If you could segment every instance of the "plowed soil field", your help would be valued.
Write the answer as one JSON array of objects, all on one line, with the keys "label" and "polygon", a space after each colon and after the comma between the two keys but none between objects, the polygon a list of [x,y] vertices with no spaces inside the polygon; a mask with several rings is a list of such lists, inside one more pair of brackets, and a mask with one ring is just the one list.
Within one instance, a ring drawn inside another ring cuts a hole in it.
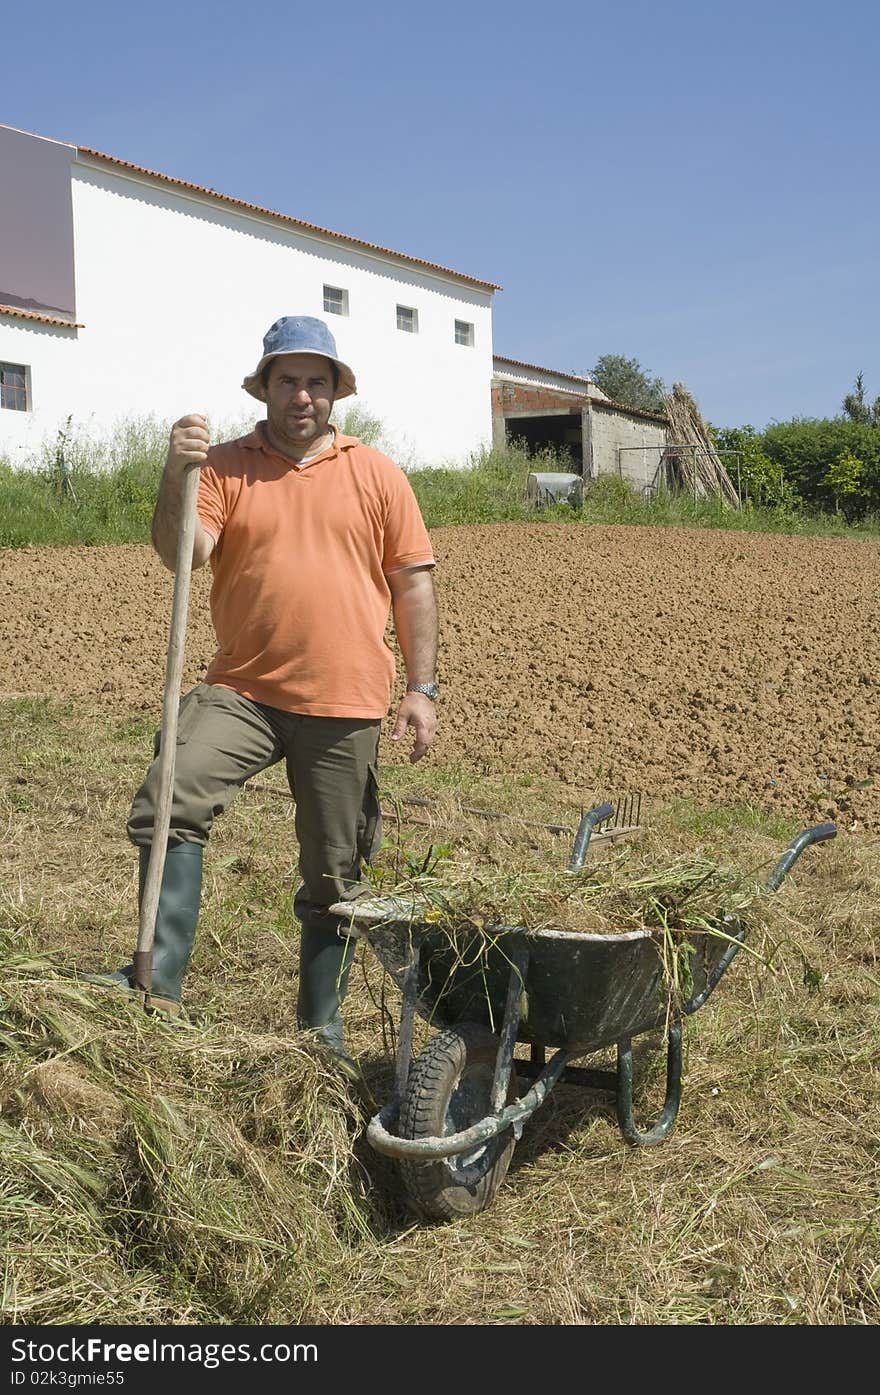
[{"label": "plowed soil field", "polygon": [[[858,830],[880,830],[880,631],[880,545],[871,542],[639,527],[501,524],[439,529],[433,533],[442,621],[440,728],[430,759],[483,772],[535,772],[591,796],[637,789],[650,799],[689,794],[702,802],[746,801],[813,822],[827,816]],[[0,695],[40,694],[116,710],[160,712],[173,580],[147,546],[0,551]],[[208,607],[209,570],[193,576],[185,683],[197,682],[214,650]],[[385,758],[400,761],[401,751],[385,746]]]}]

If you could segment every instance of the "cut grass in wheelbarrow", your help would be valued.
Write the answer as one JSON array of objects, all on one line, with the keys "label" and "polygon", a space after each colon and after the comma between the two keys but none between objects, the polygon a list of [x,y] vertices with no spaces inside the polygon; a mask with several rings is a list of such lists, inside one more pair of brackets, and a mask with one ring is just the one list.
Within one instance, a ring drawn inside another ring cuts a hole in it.
[{"label": "cut grass in wheelbarrow", "polygon": [[[702,863],[609,878],[583,869],[592,831],[610,807],[604,805],[584,815],[564,880],[537,873],[491,879],[474,872],[455,878],[438,866],[386,895],[333,907],[351,917],[351,933],[364,937],[400,988],[402,996],[393,1098],[371,1120],[366,1134],[373,1149],[398,1159],[404,1190],[415,1213],[430,1221],[476,1214],[489,1205],[504,1178],[524,1125],[559,1081],[614,1093],[620,1133],[634,1147],[663,1143],[674,1126],[682,1095],[682,1020],[704,1005],[744,943],[762,892],[775,891],[806,847],[836,835],[833,823],[807,829],[790,844],[763,885],[743,886],[744,876]],[[663,1028],[667,1044],[665,1101],[655,1122],[639,1126],[633,1114],[633,1038]],[[617,1048],[615,1071],[572,1067],[572,1061],[610,1047]],[[440,1031],[411,1061],[416,1013]],[[529,1046],[529,1060],[513,1059],[517,1042]],[[534,1083],[519,1097],[518,1075]]]}]

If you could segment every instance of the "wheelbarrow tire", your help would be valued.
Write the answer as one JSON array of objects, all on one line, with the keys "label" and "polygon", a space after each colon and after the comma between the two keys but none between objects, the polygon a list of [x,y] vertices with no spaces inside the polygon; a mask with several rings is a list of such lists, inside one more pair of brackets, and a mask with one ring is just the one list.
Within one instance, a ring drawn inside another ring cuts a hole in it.
[{"label": "wheelbarrow tire", "polygon": [[[465,1130],[491,1113],[491,1090],[500,1039],[478,1024],[462,1024],[444,1031],[427,1044],[411,1067],[407,1090],[400,1110],[399,1136],[409,1139],[440,1137]],[[466,1155],[426,1161],[401,1160],[400,1167],[407,1196],[416,1213],[424,1219],[444,1221],[476,1214],[489,1206],[506,1174],[516,1142],[512,1127]],[[507,1100],[516,1099],[516,1080],[512,1071]]]}]

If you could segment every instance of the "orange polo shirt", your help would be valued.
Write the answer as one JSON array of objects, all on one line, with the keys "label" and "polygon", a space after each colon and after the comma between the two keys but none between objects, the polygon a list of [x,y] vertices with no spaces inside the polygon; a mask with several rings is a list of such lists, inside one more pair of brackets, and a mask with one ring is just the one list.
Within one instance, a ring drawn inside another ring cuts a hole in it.
[{"label": "orange polo shirt", "polygon": [[337,432],[332,446],[301,467],[272,449],[262,421],[251,435],[211,448],[201,474],[197,509],[202,526],[217,540],[210,559],[213,575],[210,605],[218,646],[204,681],[228,687],[255,701],[293,713],[379,720],[388,712],[395,671],[393,651],[384,637],[392,603],[387,574],[404,568],[434,564],[433,551],[415,496],[404,472],[383,454]]}]

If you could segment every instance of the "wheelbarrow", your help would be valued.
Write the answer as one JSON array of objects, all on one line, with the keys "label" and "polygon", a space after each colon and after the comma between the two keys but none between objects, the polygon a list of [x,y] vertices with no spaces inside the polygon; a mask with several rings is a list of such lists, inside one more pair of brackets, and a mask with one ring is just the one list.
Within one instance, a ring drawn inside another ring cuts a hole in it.
[{"label": "wheelbarrow", "polygon": [[[393,1098],[368,1122],[367,1139],[374,1150],[398,1159],[405,1191],[416,1214],[431,1221],[475,1214],[489,1206],[504,1177],[524,1126],[558,1082],[614,1093],[619,1128],[627,1143],[636,1146],[658,1145],[670,1135],[678,1113],[682,1090],[682,1022],[707,1002],[744,942],[747,930],[736,917],[724,916],[722,933],[682,933],[691,951],[689,997],[673,1003],[655,932],[645,929],[612,934],[533,930],[515,926],[495,926],[455,939],[425,916],[430,906],[415,896],[390,896],[339,903],[330,909],[350,919],[350,934],[365,939],[402,992]],[[639,1128],[633,1113],[633,1037],[667,1028],[666,1094],[656,1122]],[[836,825],[829,822],[803,830],[786,849],[765,885],[774,892],[806,847],[836,836]],[[575,873],[584,865],[593,829],[614,811],[607,803],[587,812],[581,820],[567,869]],[[616,1046],[616,1070],[592,1070],[571,1066],[572,1060]],[[415,1013],[442,1029],[412,1061]],[[513,1058],[517,1042],[530,1046],[529,1060]],[[518,1097],[517,1076],[534,1083]]]}]

